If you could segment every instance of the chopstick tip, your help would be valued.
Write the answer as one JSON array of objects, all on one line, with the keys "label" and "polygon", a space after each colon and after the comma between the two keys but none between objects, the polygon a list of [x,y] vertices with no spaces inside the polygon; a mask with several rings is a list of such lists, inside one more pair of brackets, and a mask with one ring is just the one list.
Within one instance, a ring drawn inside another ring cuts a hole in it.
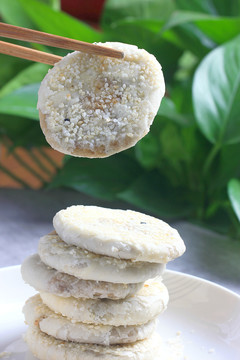
[{"label": "chopstick tip", "polygon": [[124,52],[120,52],[119,56],[120,54],[119,58],[121,59],[124,59],[124,55],[125,57]]}]

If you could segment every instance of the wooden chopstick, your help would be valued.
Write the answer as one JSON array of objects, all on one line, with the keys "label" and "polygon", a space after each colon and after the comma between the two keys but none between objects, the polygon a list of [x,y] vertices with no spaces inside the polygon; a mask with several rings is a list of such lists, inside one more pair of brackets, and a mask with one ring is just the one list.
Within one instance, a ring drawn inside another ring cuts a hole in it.
[{"label": "wooden chopstick", "polygon": [[0,22],[0,36],[4,37],[36,43],[42,44],[59,48],[64,48],[64,49],[81,51],[86,53],[104,56],[116,58],[121,59],[124,57],[124,53],[120,51],[113,49],[101,46],[96,45],[89,43],[76,40],[51,34],[38,31],[26,28],[15,26]]},{"label": "wooden chopstick", "polygon": [[8,55],[34,61],[51,65],[55,65],[54,64],[62,59],[62,57],[48,53],[47,53],[29,48],[10,43],[6,42],[0,41],[0,53]]}]

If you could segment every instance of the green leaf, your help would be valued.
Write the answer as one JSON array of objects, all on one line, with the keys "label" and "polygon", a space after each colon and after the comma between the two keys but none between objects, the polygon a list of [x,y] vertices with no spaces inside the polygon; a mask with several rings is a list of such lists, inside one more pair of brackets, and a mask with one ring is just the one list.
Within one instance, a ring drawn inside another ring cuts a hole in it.
[{"label": "green leaf", "polygon": [[192,122],[192,118],[188,115],[186,115],[178,113],[178,112],[175,105],[173,101],[169,98],[164,97],[162,100],[160,107],[158,111],[157,116],[162,116],[182,126],[189,126]]},{"label": "green leaf", "polygon": [[[197,28],[199,33],[199,37],[204,43],[204,41],[209,43],[208,47],[210,47],[214,44],[209,41],[211,41],[220,44],[230,40],[234,37],[238,35],[240,30],[240,17],[231,18],[229,17],[221,17],[213,16],[201,13],[186,11],[177,11],[172,14],[169,20],[164,27],[163,31],[176,28],[179,32],[179,27],[188,24],[194,24],[196,32]],[[167,33],[163,36],[169,36]]]},{"label": "green leaf", "polygon": [[62,186],[68,187],[99,198],[107,200],[112,200],[116,199],[116,194],[120,192],[127,187],[134,178],[139,175],[141,169],[135,161],[123,153],[103,159],[70,158],[66,163],[64,167],[56,176],[50,185],[50,188]]},{"label": "green leaf", "polygon": [[108,29],[111,24],[117,21],[125,19],[136,19],[141,20],[151,19],[166,20],[175,8],[174,1],[172,0],[164,1],[166,0],[120,0],[107,0],[105,3],[104,10],[102,16],[102,26]]},{"label": "green leaf", "polygon": [[[192,77],[194,75],[190,75],[192,76],[190,77],[185,80],[178,81],[174,81],[171,85],[171,88],[169,89],[170,93],[170,97],[174,103],[174,105],[178,114],[189,114],[193,116],[192,92]],[[182,70],[181,65],[181,58],[179,61],[179,70],[181,71]],[[194,118],[194,122],[195,124],[195,120]]]},{"label": "green leaf", "polygon": [[228,16],[233,16],[240,15],[240,1],[238,0],[227,0],[229,1],[223,0],[211,0],[217,11],[219,15]]},{"label": "green leaf", "polygon": [[[176,0],[176,4],[178,9],[191,11],[208,13],[209,14],[215,14],[218,12],[217,11],[212,1],[213,0],[190,0],[192,1],[186,0]],[[218,2],[223,0],[217,0]]]},{"label": "green leaf", "polygon": [[18,73],[17,75],[1,88],[0,93],[0,97],[4,96],[23,86],[28,85],[34,83],[41,82],[50,67],[50,66],[44,64],[38,63],[34,63]]},{"label": "green leaf", "polygon": [[240,36],[232,41],[214,50],[202,61],[197,70],[194,77],[193,88],[193,98],[195,114],[199,127],[208,140],[221,146],[224,144],[232,144],[240,142],[240,133],[238,130],[240,127],[240,118],[239,114],[240,110]]},{"label": "green leaf", "polygon": [[107,33],[111,38],[110,40],[115,40],[131,44],[137,45],[138,47],[142,47],[147,50],[155,49],[152,44],[156,44],[158,41],[157,35],[160,31],[164,22],[160,20],[144,19],[136,19],[128,18],[116,22],[112,24]]},{"label": "green leaf", "polygon": [[238,219],[240,222],[240,181],[237,179],[231,179],[228,184],[228,194],[231,204]]},{"label": "green leaf", "polygon": [[230,178],[240,177],[240,163],[239,159],[240,149],[240,143],[236,143],[238,144],[227,145],[223,146],[219,154],[219,160],[216,165],[217,169],[216,170],[216,175],[213,183],[212,184],[213,187],[222,189],[223,188],[225,189]]},{"label": "green leaf", "polygon": [[0,98],[0,113],[2,114],[15,115],[32,119],[37,120],[39,119],[37,108],[36,109],[37,103],[37,95],[39,87],[39,84],[32,84],[23,87],[7,95]]},{"label": "green leaf", "polygon": [[13,144],[13,148],[20,146],[28,149],[32,147],[43,146],[47,146],[45,138],[41,130],[38,122],[28,119],[16,116],[0,114],[0,140],[1,136],[5,136],[11,140]]},{"label": "green leaf", "polygon": [[201,12],[210,14],[215,15],[231,16],[235,16],[240,14],[240,1],[238,0],[227,0],[229,1],[223,0],[190,0],[192,1],[186,0],[176,0],[176,4],[178,8],[179,9],[191,11]]},{"label": "green leaf", "polygon": [[209,15],[205,14],[196,12],[186,11],[175,11],[169,19],[165,26],[164,25],[164,30],[170,29],[187,23],[193,23],[197,21],[213,19],[214,18]]},{"label": "green leaf", "polygon": [[29,19],[29,17],[24,10],[21,5],[19,1],[20,0],[12,0],[8,1],[4,0],[0,0],[0,15],[3,21],[7,23],[9,23],[13,25],[25,27],[30,28],[34,28],[33,22]]},{"label": "green leaf", "polygon": [[159,158],[161,157],[160,146],[158,139],[151,133],[153,132],[149,132],[146,136],[139,141],[135,146],[135,151],[136,157],[140,164],[145,168],[149,170],[157,166],[159,162]]},{"label": "green leaf", "polygon": [[17,75],[19,71],[21,71],[29,65],[29,62],[18,58],[6,55],[0,54],[0,87],[1,87],[10,80]]},{"label": "green leaf", "polygon": [[184,198],[184,194],[182,189],[173,189],[167,181],[155,170],[150,172],[146,173],[138,178],[132,183],[130,187],[118,194],[118,198],[126,201],[144,210],[152,213],[158,216],[166,219],[170,219],[178,217],[184,218],[188,214],[190,213],[190,207]]},{"label": "green leaf", "polygon": [[239,34],[240,30],[240,17],[232,18],[222,17],[218,18],[214,17],[213,18],[205,19],[197,21],[194,22],[197,27],[207,36],[213,41],[217,44],[221,44],[230,40]]},{"label": "green leaf", "polygon": [[52,8],[41,2],[36,0],[19,0],[23,8],[27,14],[40,30],[45,32],[67,37],[84,41],[89,42],[101,41],[102,37],[101,33],[95,30],[89,26],[82,22],[61,11],[53,10]]}]

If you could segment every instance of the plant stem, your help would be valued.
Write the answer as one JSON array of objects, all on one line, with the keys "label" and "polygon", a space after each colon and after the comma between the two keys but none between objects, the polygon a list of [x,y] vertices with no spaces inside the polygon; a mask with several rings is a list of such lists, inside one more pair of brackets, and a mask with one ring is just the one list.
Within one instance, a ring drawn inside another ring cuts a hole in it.
[{"label": "plant stem", "polygon": [[203,173],[204,179],[208,173],[214,160],[221,147],[221,145],[220,143],[216,143],[211,150],[205,162],[203,169]]},{"label": "plant stem", "polygon": [[0,170],[6,174],[11,178],[20,184],[25,188],[30,188],[29,184],[28,184],[23,180],[13,173],[8,169],[4,166],[0,164]]},{"label": "plant stem", "polygon": [[41,161],[33,152],[31,149],[28,153],[29,155],[32,159],[37,164],[41,170],[45,172],[47,175],[52,176],[52,173],[51,172]]},{"label": "plant stem", "polygon": [[201,186],[201,200],[200,207],[198,211],[198,219],[203,220],[205,216],[205,212],[208,205],[208,200],[207,181],[207,176],[214,160],[219,151],[221,147],[221,145],[218,141],[212,148],[206,159],[206,160],[204,164],[202,174],[203,174]]},{"label": "plant stem", "polygon": [[55,168],[53,169],[59,169],[59,167],[55,161],[49,156],[48,156],[42,148],[39,148],[37,149],[38,151],[46,161],[49,161],[47,162]]}]

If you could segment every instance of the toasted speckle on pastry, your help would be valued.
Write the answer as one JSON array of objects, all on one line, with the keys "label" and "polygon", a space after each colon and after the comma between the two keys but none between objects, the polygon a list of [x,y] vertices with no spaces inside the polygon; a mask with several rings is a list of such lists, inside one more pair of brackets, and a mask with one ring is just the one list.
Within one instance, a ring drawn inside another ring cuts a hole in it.
[{"label": "toasted speckle on pastry", "polygon": [[60,238],[67,243],[72,244],[96,253],[113,257],[118,258],[157,263],[165,263],[182,255],[185,250],[185,246],[183,241],[177,231],[163,221],[148,215],[129,210],[120,210],[91,206],[77,205],[79,206],[72,206],[58,212],[53,219],[53,225]]},{"label": "toasted speckle on pastry", "polygon": [[118,259],[113,257],[98,255],[73,245],[69,245],[60,239],[58,235],[54,234],[50,234],[41,238],[39,242],[38,251],[41,259],[45,264],[62,272],[72,275],[81,279],[99,281],[118,283],[138,283],[162,274],[166,265],[155,263],[134,262],[130,260],[126,260]]},{"label": "toasted speckle on pastry", "polygon": [[158,109],[165,90],[164,80],[161,67],[155,57],[144,50],[132,45],[117,43],[105,43],[104,46],[123,51],[125,55],[123,60],[77,52],[69,54],[56,64],[48,73],[41,83],[38,96],[38,106],[40,117],[40,124],[49,144],[58,151],[76,156],[95,157],[106,157],[135,145],[137,141],[147,134]]},{"label": "toasted speckle on pastry", "polygon": [[136,325],[146,323],[153,319],[165,310],[167,306],[169,298],[167,289],[161,281],[157,279],[147,281],[141,290],[133,296],[126,299],[119,300],[101,299],[89,299],[63,298],[52,294],[40,292],[43,303],[49,307],[53,311],[74,320],[81,322],[95,324],[112,325],[116,326],[125,325]]},{"label": "toasted speckle on pastry", "polygon": [[158,358],[161,346],[161,339],[158,334],[154,333],[150,338],[130,344],[105,346],[101,345],[87,344],[81,344],[74,342],[67,342],[55,339],[54,337],[44,334],[37,326],[33,327],[30,326],[26,332],[25,339],[32,353],[40,360],[78,360],[80,359],[87,360],[152,360]]},{"label": "toasted speckle on pastry", "polygon": [[21,270],[22,276],[25,282],[32,286],[38,291],[42,291],[52,293],[63,297],[90,298],[100,298],[121,299],[134,294],[142,287],[143,283],[127,284],[120,284],[100,281],[86,280],[81,279],[56,270],[48,266],[42,262],[38,254],[31,255],[22,263]]},{"label": "toasted speckle on pastry", "polygon": [[142,340],[150,336],[154,330],[156,321],[154,320],[142,325],[134,326],[124,326],[98,325],[82,323],[73,321],[50,310],[47,306],[43,304],[39,294],[28,299],[24,306],[23,311],[26,323],[31,326],[39,326],[40,330],[58,339],[66,341],[73,341],[81,343],[92,343],[105,345],[127,343],[132,343],[139,340]]}]

